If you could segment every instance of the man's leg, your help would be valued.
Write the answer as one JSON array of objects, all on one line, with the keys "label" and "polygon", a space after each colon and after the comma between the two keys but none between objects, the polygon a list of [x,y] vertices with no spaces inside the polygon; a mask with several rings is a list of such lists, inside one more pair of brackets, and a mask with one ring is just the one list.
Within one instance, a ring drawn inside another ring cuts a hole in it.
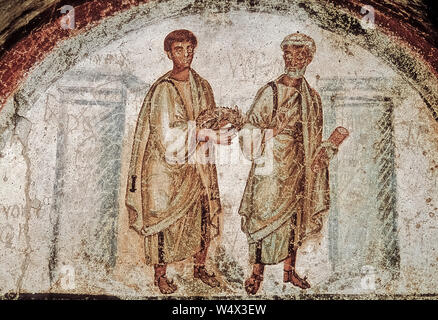
[{"label": "man's leg", "polygon": [[208,273],[205,266],[208,250],[210,243],[209,227],[208,206],[208,201],[204,198],[202,202],[201,233],[201,250],[194,255],[194,278],[199,279],[203,282],[211,287],[216,287],[220,286],[220,284],[216,277],[214,273]]},{"label": "man's leg", "polygon": [[177,286],[171,281],[167,277],[166,273],[167,265],[164,261],[164,253],[163,249],[164,241],[164,235],[161,231],[158,234],[158,252],[159,264],[154,264],[154,285],[159,287],[160,292],[163,294],[169,294],[173,293],[177,290]]},{"label": "man's leg", "polygon": [[252,295],[256,294],[260,287],[263,280],[264,266],[265,266],[261,261],[261,256],[262,244],[260,240],[257,244],[256,253],[256,262],[257,263],[253,264],[253,268],[252,275],[245,282],[245,290],[246,290],[248,294],[252,294]]},{"label": "man's leg", "polygon": [[310,284],[307,281],[307,277],[302,278],[297,274],[295,270],[296,260],[297,248],[295,245],[295,237],[296,217],[295,213],[292,218],[292,228],[291,237],[289,245],[289,254],[284,263],[284,282],[290,282],[294,285],[299,287],[303,289],[307,289],[310,288]]}]

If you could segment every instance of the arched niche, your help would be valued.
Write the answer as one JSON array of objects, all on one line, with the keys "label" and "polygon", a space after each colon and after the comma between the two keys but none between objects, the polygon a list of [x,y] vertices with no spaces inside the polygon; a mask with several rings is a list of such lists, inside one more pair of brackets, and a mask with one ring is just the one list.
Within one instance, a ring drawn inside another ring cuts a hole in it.
[{"label": "arched niche", "polygon": [[[434,158],[436,151],[436,78],[428,65],[405,46],[378,29],[366,30],[360,26],[360,20],[332,6],[323,7],[315,2],[282,3],[260,2],[256,4],[236,2],[213,6],[193,1],[171,1],[134,5],[85,28],[60,42],[33,67],[5,103],[2,113],[2,154],[3,182],[10,188],[3,196],[3,214],[7,215],[2,234],[7,253],[17,270],[11,269],[6,288],[12,290],[64,291],[59,284],[61,267],[75,267],[79,293],[100,293],[104,291],[116,295],[156,295],[151,284],[151,270],[144,267],[141,254],[141,243],[126,227],[126,214],[123,202],[133,129],[142,99],[152,82],[171,67],[162,50],[163,37],[173,29],[183,27],[194,31],[199,41],[193,67],[212,84],[218,105],[237,105],[246,112],[258,88],[282,72],[280,42],[284,36],[298,30],[312,36],[317,44],[317,55],[306,73],[310,84],[321,94],[325,113],[325,137],[339,124],[348,127],[352,134],[331,167],[332,206],[321,238],[310,241],[303,247],[299,267],[317,283],[314,293],[370,293],[360,284],[370,266],[378,275],[381,292],[429,292],[435,283],[425,276],[435,264],[436,255],[427,243],[433,243],[438,236],[432,227],[436,211],[436,172]],[[237,148],[218,151],[224,162],[219,164],[220,184],[225,209],[223,235],[211,251],[211,262],[227,280],[227,291],[214,294],[242,294],[242,279],[248,272],[245,241],[236,212],[249,166],[239,160]],[[289,296],[297,292],[274,284],[282,270],[280,266],[269,269],[263,294]],[[171,270],[188,291],[192,285],[186,276],[190,269],[182,263]],[[212,294],[200,288],[196,295]],[[9,190],[15,190],[13,198]]]}]

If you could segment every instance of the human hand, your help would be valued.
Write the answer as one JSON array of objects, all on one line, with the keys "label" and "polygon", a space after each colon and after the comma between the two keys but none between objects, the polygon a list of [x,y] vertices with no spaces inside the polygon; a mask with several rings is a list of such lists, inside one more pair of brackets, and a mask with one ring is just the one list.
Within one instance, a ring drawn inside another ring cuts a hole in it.
[{"label": "human hand", "polygon": [[313,172],[316,172],[320,170],[329,166],[329,161],[330,161],[326,148],[321,148],[312,164],[311,168]]},{"label": "human hand", "polygon": [[329,141],[326,141],[322,142],[318,152],[312,164],[312,165],[311,169],[315,172],[316,172],[321,169],[326,168],[328,167],[331,160],[338,151],[338,147],[331,142]]}]

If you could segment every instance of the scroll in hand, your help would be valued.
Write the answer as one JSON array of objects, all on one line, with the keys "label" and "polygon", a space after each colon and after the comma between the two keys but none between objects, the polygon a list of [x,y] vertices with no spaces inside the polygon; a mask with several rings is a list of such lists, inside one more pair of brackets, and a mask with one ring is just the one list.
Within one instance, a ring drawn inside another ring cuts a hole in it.
[{"label": "scroll in hand", "polygon": [[321,169],[327,167],[330,161],[337,152],[338,148],[345,139],[349,136],[349,132],[346,128],[339,126],[333,131],[328,140],[322,143],[317,154],[314,159],[311,167],[312,171],[317,172]]}]

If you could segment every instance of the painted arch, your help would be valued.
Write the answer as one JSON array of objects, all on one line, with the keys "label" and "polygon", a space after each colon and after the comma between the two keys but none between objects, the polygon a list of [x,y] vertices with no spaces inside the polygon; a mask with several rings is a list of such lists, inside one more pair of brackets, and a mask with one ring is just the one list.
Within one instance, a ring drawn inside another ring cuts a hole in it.
[{"label": "painted arch", "polygon": [[[140,286],[151,277],[143,265],[138,242],[127,230],[122,199],[133,123],[142,98],[154,80],[170,66],[159,51],[166,31],[180,25],[194,28],[205,43],[198,48],[206,52],[195,64],[213,85],[216,97],[222,105],[237,102],[246,111],[259,85],[281,71],[281,62],[273,55],[281,39],[296,26],[316,37],[321,54],[316,67],[309,72],[326,108],[326,131],[341,122],[359,129],[346,147],[348,153],[362,155],[358,158],[345,156],[333,165],[333,191],[338,193],[326,225],[324,238],[309,244],[303,252],[303,267],[320,285],[310,294],[370,294],[369,289],[359,286],[369,265],[381,275],[380,294],[434,293],[438,280],[432,271],[437,269],[438,257],[432,244],[438,238],[434,220],[438,213],[437,182],[438,86],[438,55],[433,30],[413,23],[384,2],[370,1],[375,10],[375,29],[363,29],[360,1],[225,1],[216,5],[206,1],[154,1],[108,0],[104,1],[48,1],[26,27],[17,28],[3,42],[0,60],[0,134],[1,167],[6,188],[2,189],[2,214],[9,219],[2,227],[2,242],[16,268],[5,282],[4,290],[18,292],[72,292],[76,294],[105,294],[119,296],[157,296],[151,285]],[[238,223],[234,214],[236,199],[231,197],[223,241],[216,244],[212,260],[227,282],[226,291],[210,293],[201,288],[194,289],[195,295],[244,295],[240,285],[249,268],[244,259],[245,245],[237,245],[243,238],[232,225]],[[61,288],[59,273],[71,265],[76,266],[78,288]],[[226,164],[221,169],[224,195],[233,194],[233,177],[242,183],[246,173],[236,169],[235,176],[228,176]],[[64,4],[74,7],[74,29],[62,29],[61,22],[66,16],[59,11]],[[262,295],[287,297],[298,293],[266,284]],[[94,146],[98,146],[99,154],[92,157],[93,145],[80,140],[96,128]],[[210,54],[216,66],[229,59],[229,67],[219,67],[216,74],[207,63]],[[181,264],[173,272],[177,275],[188,271]],[[80,196],[81,192],[92,194],[93,189],[100,190],[96,196]],[[236,62],[247,61],[248,68],[241,70]],[[187,292],[193,289],[189,280],[183,286]],[[11,203],[7,199],[13,190],[17,195]],[[74,112],[59,112],[64,104]],[[242,87],[241,93],[229,92],[238,85]],[[32,241],[43,244],[38,250],[32,247]],[[267,277],[275,283],[275,274],[273,270]],[[85,170],[76,177],[70,170]],[[94,204],[81,208],[81,201]],[[289,27],[284,32],[278,20]],[[245,85],[254,73],[257,79]],[[90,95],[89,87],[100,88]],[[120,48],[127,48],[127,60]],[[273,68],[264,68],[265,63],[272,63]],[[144,58],[131,58],[137,53]],[[38,181],[44,181],[45,186],[38,186]],[[86,177],[93,176],[92,185]],[[109,273],[110,282],[103,280]],[[366,189],[360,189],[361,180]]]}]

